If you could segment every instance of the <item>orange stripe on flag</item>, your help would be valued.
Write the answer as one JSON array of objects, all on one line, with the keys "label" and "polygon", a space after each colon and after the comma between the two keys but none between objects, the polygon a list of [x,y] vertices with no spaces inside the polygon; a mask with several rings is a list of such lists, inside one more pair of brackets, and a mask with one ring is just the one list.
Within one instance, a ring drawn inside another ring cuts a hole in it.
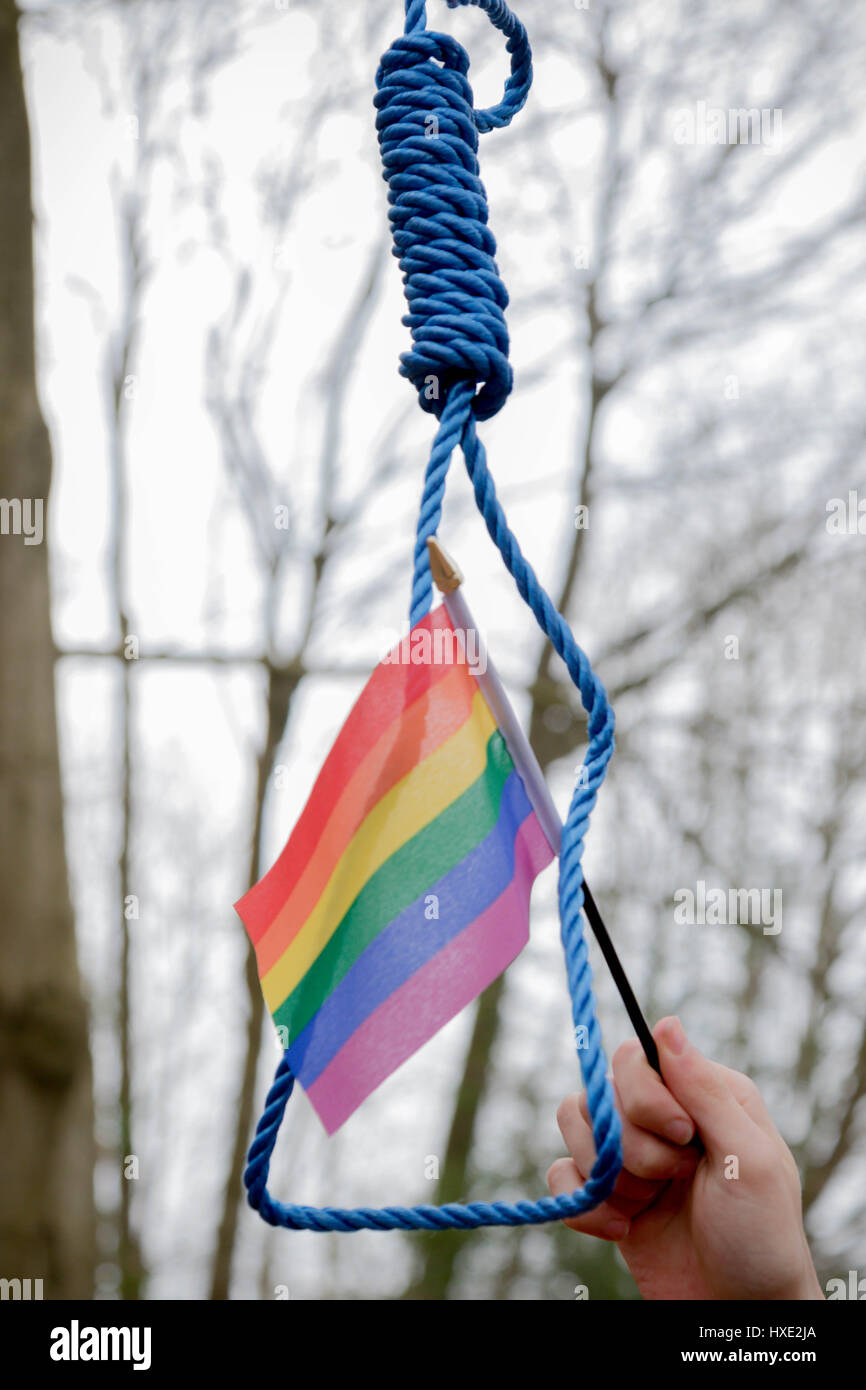
[{"label": "orange stripe on flag", "polygon": [[319,840],[290,895],[255,947],[261,977],[274,965],[308,919],[354,835],[376,804],[414,769],[466,723],[480,687],[465,666],[453,666],[443,680],[428,689],[409,709],[389,726],[352,775],[323,828]]},{"label": "orange stripe on flag", "polygon": [[[397,718],[429,688],[444,678],[450,668],[440,662],[382,662],[376,668],[354,705],[321,771],[294,832],[274,865],[235,905],[242,917],[253,944],[261,938],[294,888],[308,859],[314,850],[332,806],[363,759],[366,751]],[[450,625],[445,606],[440,606],[415,625],[412,633],[446,631]]]}]

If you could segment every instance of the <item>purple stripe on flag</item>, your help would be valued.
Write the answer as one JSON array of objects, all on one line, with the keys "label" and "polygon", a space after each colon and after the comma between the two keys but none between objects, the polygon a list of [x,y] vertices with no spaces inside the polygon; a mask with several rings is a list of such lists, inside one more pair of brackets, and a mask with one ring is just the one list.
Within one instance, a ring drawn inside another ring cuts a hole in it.
[{"label": "purple stripe on flag", "polygon": [[528,939],[528,904],[534,878],[552,859],[552,852],[534,812],[522,824],[515,840],[515,871],[511,882],[488,908],[370,1014],[306,1092],[329,1134],[334,1133],[377,1086],[492,982],[518,954]]},{"label": "purple stripe on flag", "polygon": [[[288,1049],[288,1059],[299,1082],[308,1089],[367,1016],[486,909],[504,891],[514,876],[515,843],[518,830],[532,810],[519,774],[512,772],[504,783],[498,818],[485,838],[380,932],[350,969]],[[430,918],[426,910],[432,894],[437,898],[438,917]]]}]

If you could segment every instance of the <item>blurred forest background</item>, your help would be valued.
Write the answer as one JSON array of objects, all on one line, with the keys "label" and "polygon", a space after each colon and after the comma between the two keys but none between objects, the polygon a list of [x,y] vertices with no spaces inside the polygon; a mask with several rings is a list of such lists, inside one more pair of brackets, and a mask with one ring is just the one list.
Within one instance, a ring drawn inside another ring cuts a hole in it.
[{"label": "blurred forest background", "polygon": [[[398,269],[391,259],[371,100],[377,59],[403,26],[400,0],[82,0],[0,3],[0,495],[47,498],[45,545],[0,537],[0,971],[0,1276],[44,1278],[46,1297],[560,1299],[637,1297],[617,1252],[559,1227],[432,1237],[291,1235],[269,1230],[242,1201],[243,1158],[279,1054],[234,902],[277,854],[355,694],[407,614],[413,520],[432,431],[395,366],[408,341]],[[508,130],[482,137],[480,156],[505,283],[517,386],[504,412],[482,430],[509,520],[605,682],[617,714],[617,752],[588,836],[587,874],[649,1016],[678,1012],[702,1049],[755,1077],[801,1166],[810,1239],[822,1281],[866,1266],[866,855],[866,548],[855,507],[866,491],[866,162],[866,11],[847,0],[515,0],[533,45],[537,78],[527,107]],[[277,1148],[270,1189],[285,1200],[348,1205],[542,1195],[547,1166],[562,1152],[555,1106],[579,1085],[550,868],[534,892],[532,943],[506,975],[383,1086],[330,1142],[301,1093],[292,1102]],[[473,605],[561,806],[566,806],[586,731],[570,689],[504,574],[456,460],[441,535],[466,572]],[[673,894],[698,883],[783,890],[783,929],[675,923]],[[478,105],[498,99],[507,58],[484,16],[430,0],[428,21],[468,46]],[[774,112],[757,143],[727,130],[724,144],[700,125],[707,110]],[[600,1012],[609,1056],[630,1030],[593,943]],[[846,527],[829,526],[828,506],[860,489]]]}]

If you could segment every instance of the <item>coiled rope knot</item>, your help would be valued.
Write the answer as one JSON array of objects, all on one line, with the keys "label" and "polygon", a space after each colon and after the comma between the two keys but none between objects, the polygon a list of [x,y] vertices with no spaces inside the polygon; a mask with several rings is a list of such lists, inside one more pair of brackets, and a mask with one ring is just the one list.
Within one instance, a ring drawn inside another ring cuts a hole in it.
[{"label": "coiled rope knot", "polygon": [[496,244],[488,225],[488,206],[477,157],[479,131],[505,125],[524,103],[532,80],[531,56],[525,30],[501,0],[449,0],[449,4],[478,3],[507,37],[513,65],[501,104],[487,111],[476,111],[468,78],[469,54],[453,37],[425,30],[424,3],[407,0],[407,31],[383,55],[376,78],[377,129],[385,179],[388,183],[393,250],[402,271],[409,312],[402,321],[412,331],[413,349],[402,354],[400,372],[415,385],[422,408],[439,416],[455,383],[470,383],[474,389],[473,410],[477,419],[488,419],[503,406],[513,384],[505,312],[509,297],[495,262]]}]

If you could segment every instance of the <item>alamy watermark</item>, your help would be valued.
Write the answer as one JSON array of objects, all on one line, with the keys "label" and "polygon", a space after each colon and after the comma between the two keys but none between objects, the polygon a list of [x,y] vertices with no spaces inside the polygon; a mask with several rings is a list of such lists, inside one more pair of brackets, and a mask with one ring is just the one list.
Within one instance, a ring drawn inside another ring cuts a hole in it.
[{"label": "alamy watermark", "polygon": [[61,1325],[52,1329],[49,1355],[53,1361],[118,1361],[131,1362],[134,1371],[147,1370],[151,1367],[151,1347],[152,1331],[150,1327],[81,1326],[77,1319],[73,1319],[68,1327]]},{"label": "alamy watermark", "polygon": [[860,1277],[858,1270],[848,1270],[847,1280],[841,1277],[832,1277],[828,1279],[825,1287],[827,1300],[849,1300],[862,1301],[866,1300],[866,1277]]},{"label": "alamy watermark", "polygon": [[850,489],[846,499],[838,498],[829,499],[826,504],[826,529],[829,534],[847,534],[851,535],[866,534],[866,497],[861,499],[857,490]]},{"label": "alamy watermark", "polygon": [[0,1278],[0,1300],[27,1301],[39,1301],[43,1299],[43,1279],[19,1278]]},{"label": "alamy watermark", "polygon": [[782,929],[782,889],[752,888],[707,888],[706,881],[698,880],[694,891],[689,888],[678,888],[674,894],[674,922],[678,924],[698,925],[739,924],[762,926],[763,935],[777,935]]},{"label": "alamy watermark", "polygon": [[475,629],[429,628],[421,627],[410,631],[406,622],[402,633],[384,632],[382,644],[386,654],[381,658],[383,664],[414,665],[466,665],[473,675],[483,674],[487,668],[486,652]]},{"label": "alamy watermark", "polygon": [[678,109],[674,114],[673,137],[677,144],[711,146],[752,144],[773,151],[782,145],[782,108],[725,108],[713,106],[702,100],[691,107]]},{"label": "alamy watermark", "polygon": [[44,506],[43,499],[0,498],[0,535],[23,535],[25,545],[40,545],[44,537]]}]

